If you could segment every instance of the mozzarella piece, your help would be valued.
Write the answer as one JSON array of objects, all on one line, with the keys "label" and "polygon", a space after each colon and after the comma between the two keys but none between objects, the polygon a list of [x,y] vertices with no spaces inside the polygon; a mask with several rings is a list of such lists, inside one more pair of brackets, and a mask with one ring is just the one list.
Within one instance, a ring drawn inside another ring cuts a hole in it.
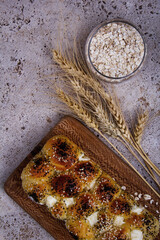
[{"label": "mozzarella piece", "polygon": [[131,231],[131,240],[143,240],[143,234],[141,230],[135,230],[137,229]]},{"label": "mozzarella piece", "polygon": [[50,208],[54,206],[54,205],[57,201],[58,200],[54,197],[50,196],[48,196],[46,200],[46,205]]},{"label": "mozzarella piece", "polygon": [[94,186],[96,182],[96,180],[93,180],[89,185],[87,188],[88,189],[92,189]]},{"label": "mozzarella piece", "polygon": [[88,217],[87,218],[87,219],[92,227],[94,225],[97,223],[97,218],[98,212],[96,212],[94,213]]},{"label": "mozzarella piece", "polygon": [[136,213],[139,215],[140,215],[144,208],[143,207],[139,207],[135,205],[134,207],[133,205],[131,212]]},{"label": "mozzarella piece", "polygon": [[120,216],[116,216],[113,224],[116,226],[120,226],[125,223],[124,221],[124,217]]},{"label": "mozzarella piece", "polygon": [[88,157],[83,154],[85,153],[82,153],[79,157],[79,161],[87,161],[91,159],[89,158]]},{"label": "mozzarella piece", "polygon": [[74,204],[74,198],[65,198],[64,201],[67,207],[69,207],[69,206]]}]

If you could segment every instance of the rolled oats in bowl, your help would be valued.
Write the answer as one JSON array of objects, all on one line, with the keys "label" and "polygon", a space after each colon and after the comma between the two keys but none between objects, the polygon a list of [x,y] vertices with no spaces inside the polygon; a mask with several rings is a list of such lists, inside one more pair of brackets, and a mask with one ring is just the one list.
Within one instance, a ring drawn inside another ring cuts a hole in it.
[{"label": "rolled oats in bowl", "polygon": [[142,65],[146,52],[146,47],[142,36],[138,30],[131,24],[126,21],[122,20],[113,20],[107,23],[103,23],[96,27],[90,34],[87,40],[86,45],[85,51],[87,63],[90,69],[97,75],[101,78],[111,82],[119,82],[132,76]]}]

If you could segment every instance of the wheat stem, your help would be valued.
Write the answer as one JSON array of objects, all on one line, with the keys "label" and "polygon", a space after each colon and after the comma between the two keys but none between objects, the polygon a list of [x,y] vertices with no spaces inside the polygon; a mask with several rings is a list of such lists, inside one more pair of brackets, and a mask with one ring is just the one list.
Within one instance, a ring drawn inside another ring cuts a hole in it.
[{"label": "wheat stem", "polygon": [[125,160],[128,164],[140,177],[154,192],[158,197],[159,199],[160,195],[148,182],[147,182],[137,170],[125,157],[111,142],[98,130],[97,132],[106,140],[117,153]]},{"label": "wheat stem", "polygon": [[[69,78],[70,81],[73,87],[77,93],[86,99],[87,99],[87,103],[91,105],[94,110],[94,112],[97,117],[99,124],[99,128],[102,129],[101,125],[102,126],[104,126],[107,134],[113,136],[117,138],[119,137],[123,138],[123,134],[121,134],[115,126],[115,125],[110,122],[108,118],[107,112],[104,110],[100,101],[96,101],[98,100],[86,89],[85,88],[79,81],[74,78]],[[127,144],[128,151],[129,150],[132,154],[138,161],[148,173],[151,176],[158,186],[160,186],[157,180],[149,166],[148,165],[149,171],[145,166],[142,162],[141,162],[137,156]],[[126,146],[125,142],[122,141],[122,143]]]},{"label": "wheat stem", "polygon": [[146,166],[142,163],[134,152],[128,144],[120,139],[120,140],[126,147],[130,152],[138,161],[143,167],[146,171],[152,178],[154,180],[158,187],[160,187],[160,184],[153,173],[153,172],[146,168]]},{"label": "wheat stem", "polygon": [[[146,111],[142,113],[138,116],[137,123],[134,129],[133,134],[134,138],[134,142],[136,146],[142,153],[146,159],[150,162],[151,162],[151,161],[142,148],[140,144],[140,143],[142,136],[144,130],[147,124],[149,118],[149,114],[148,111]],[[147,162],[146,164],[147,166],[150,171],[151,171],[150,167]]]},{"label": "wheat stem", "polygon": [[[158,181],[152,170],[152,169],[149,164],[145,161],[145,163],[148,169],[152,175],[156,183]],[[146,154],[140,144],[138,144],[137,147],[142,153],[147,160],[151,162],[151,161]],[[136,143],[135,142],[135,144],[136,144]],[[137,150],[137,152],[138,152],[138,151]],[[158,169],[157,168],[157,170],[158,170]],[[160,187],[160,186],[159,185],[159,187]]]},{"label": "wheat stem", "polygon": [[[133,137],[132,137],[128,128],[121,113],[120,113],[118,108],[116,106],[112,98],[112,97],[107,94],[99,83],[97,84],[98,86],[96,87],[98,88],[94,88],[95,92],[96,90],[97,89],[98,92],[108,104],[109,105],[107,105],[110,111],[116,120],[116,122],[122,134],[125,139],[126,140],[127,140],[129,144],[131,144],[140,155],[147,164],[160,176],[160,171],[153,163],[150,159],[145,157],[139,150],[136,145],[134,146],[132,142]],[[93,82],[93,78],[91,81],[91,83]],[[94,84],[92,84],[90,85],[94,86]],[[152,174],[153,176],[153,173]]]},{"label": "wheat stem", "polygon": [[79,118],[85,122],[88,126],[92,128],[104,138],[118,154],[125,160],[128,164],[143,180],[154,192],[159,198],[160,196],[156,191],[141,175],[132,165],[118,149],[104,136],[98,128],[98,126],[97,124],[92,117],[90,113],[83,108],[77,103],[71,97],[64,93],[61,89],[57,88],[57,94],[61,100],[75,112]]},{"label": "wheat stem", "polygon": [[[157,174],[159,174],[159,170],[157,170],[157,168],[152,162],[148,160],[136,145],[137,144],[133,144],[133,138],[124,119],[122,114],[121,113],[119,108],[117,107],[112,98],[109,94],[105,92],[104,88],[102,86],[96,79],[92,78],[92,77],[88,71],[84,71],[83,67],[78,60],[76,62],[75,58],[73,63],[70,58],[69,60],[67,54],[65,58],[59,53],[57,51],[53,51],[53,56],[55,60],[66,73],[66,77],[71,79],[75,79],[82,82],[82,83],[91,87],[95,92],[96,93],[98,93],[101,98],[106,102],[107,106],[113,117],[124,140],[125,140],[134,147],[134,148],[147,163],[154,169]],[[94,112],[95,115],[102,110],[103,109],[97,108]],[[69,99],[73,102],[75,100],[71,99]],[[95,123],[96,123],[96,119],[94,118]],[[100,115],[98,120],[100,121]],[[104,120],[100,122],[104,123]],[[87,98],[89,95],[88,93]],[[95,104],[94,100],[93,103]],[[83,121],[85,121],[84,118]],[[93,96],[92,99],[93,101]]]},{"label": "wheat stem", "polygon": [[132,142],[130,142],[131,146],[135,149],[145,162],[156,172],[159,177],[160,175],[160,171],[157,167],[150,159],[145,156],[141,150],[140,151],[139,145],[138,145],[134,142],[134,138],[133,140],[133,144]]}]

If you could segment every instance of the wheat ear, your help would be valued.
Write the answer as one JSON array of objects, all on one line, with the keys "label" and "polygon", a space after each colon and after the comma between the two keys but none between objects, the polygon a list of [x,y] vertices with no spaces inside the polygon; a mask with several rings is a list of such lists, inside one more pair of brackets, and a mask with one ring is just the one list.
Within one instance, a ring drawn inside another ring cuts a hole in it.
[{"label": "wheat ear", "polygon": [[74,77],[76,73],[76,77],[78,73],[78,77],[80,74],[81,76],[83,72],[84,76],[85,74],[81,68],[80,70],[80,67],[76,65],[70,60],[67,59],[67,55],[66,58],[61,55],[58,51],[54,50],[52,51],[53,57],[53,58],[56,62],[57,63],[58,63],[62,70],[66,72],[72,76]]},{"label": "wheat ear", "polygon": [[69,107],[76,113],[78,117],[84,121],[89,127],[94,129],[97,130],[98,130],[98,125],[90,113],[79,105],[77,102],[73,100],[73,98],[64,93],[61,89],[57,88],[56,91],[59,98]]},{"label": "wheat ear", "polygon": [[119,109],[118,109],[111,96],[107,93],[105,91],[101,84],[95,79],[91,76],[89,72],[85,73],[87,72],[83,71],[83,67],[79,68],[79,65],[74,64],[70,61],[67,60],[67,58],[62,57],[62,55],[55,50],[53,50],[53,57],[55,61],[59,64],[62,69],[73,77],[78,79],[82,81],[84,83],[88,85],[96,92],[105,100],[110,111],[113,116],[114,117],[119,128],[119,129],[123,135],[123,137],[129,141],[130,141],[130,133],[126,123]]},{"label": "wheat ear", "polygon": [[91,106],[91,109],[89,109],[90,112],[92,108],[93,113],[94,113],[99,124],[100,129],[104,128],[103,129],[103,131],[109,135],[115,138],[117,138],[121,136],[121,133],[117,128],[114,122],[111,121],[108,116],[107,111],[106,112],[101,102],[97,100],[96,96],[92,96],[94,95],[87,89],[84,86],[81,82],[74,78],[72,78],[66,77],[69,79],[72,86],[76,92],[78,96],[82,97],[82,101],[83,101],[88,104],[87,105]]},{"label": "wheat ear", "polygon": [[135,142],[139,144],[140,144],[140,143],[144,129],[146,126],[149,116],[149,115],[148,111],[145,111],[145,112],[139,115],[137,121],[137,123],[134,129],[133,135],[134,135]]}]

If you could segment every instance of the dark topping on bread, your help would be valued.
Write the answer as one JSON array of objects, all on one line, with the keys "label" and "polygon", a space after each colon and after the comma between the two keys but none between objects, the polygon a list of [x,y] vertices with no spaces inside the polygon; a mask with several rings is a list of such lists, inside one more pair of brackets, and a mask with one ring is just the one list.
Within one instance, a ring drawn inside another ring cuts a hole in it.
[{"label": "dark topping on bread", "polygon": [[83,198],[81,202],[81,209],[84,213],[84,210],[86,212],[91,206],[89,203],[89,199],[87,198]]},{"label": "dark topping on bread", "polygon": [[[71,149],[69,145],[65,142],[61,142],[63,141],[59,139],[57,139],[57,145],[58,145],[56,150],[56,154],[62,157],[67,157],[68,156],[68,152],[66,151],[71,151]],[[54,143],[53,146],[55,145]]]},{"label": "dark topping on bread", "polygon": [[131,207],[129,203],[124,199],[121,199],[120,198],[113,200],[113,202],[111,203],[110,210],[111,212],[118,215],[119,214],[123,214],[123,213],[128,215],[130,213]]},{"label": "dark topping on bread", "polygon": [[116,191],[116,190],[110,182],[106,181],[102,182],[101,182],[98,187],[96,191],[96,193],[101,201],[105,201],[106,202],[110,201],[113,197]]},{"label": "dark topping on bread", "polygon": [[73,239],[78,240],[79,239],[77,235],[76,237],[72,232],[70,234],[72,235]]},{"label": "dark topping on bread", "polygon": [[80,189],[79,185],[77,181],[73,176],[69,175],[60,175],[60,176],[53,178],[51,182],[51,186],[52,190],[61,195],[62,196],[68,197],[72,197],[76,195],[79,191]]},{"label": "dark topping on bread", "polygon": [[34,160],[34,165],[31,167],[30,172],[32,176],[37,177],[45,177],[49,172],[49,162],[48,162],[43,158],[41,157]]},{"label": "dark topping on bread", "polygon": [[38,158],[34,160],[35,164],[33,167],[36,169],[37,168],[41,165],[43,164],[44,159],[41,157]]},{"label": "dark topping on bread", "polygon": [[73,148],[71,144],[70,146],[70,144],[65,141],[67,140],[61,139],[57,138],[59,139],[54,140],[54,143],[53,141],[52,146],[53,150],[55,150],[57,157],[66,158],[72,154],[73,154]]},{"label": "dark topping on bread", "polygon": [[101,211],[98,216],[98,220],[95,226],[95,227],[97,231],[102,231],[103,233],[103,230],[107,228],[111,223],[111,219],[108,213],[107,215],[105,212],[105,210],[101,210]]},{"label": "dark topping on bread", "polygon": [[118,240],[127,240],[128,238],[125,233],[125,229],[123,229],[121,230],[120,231],[117,235],[116,238]]},{"label": "dark topping on bread", "polygon": [[94,176],[95,170],[94,166],[89,162],[81,162],[83,163],[78,163],[75,168],[75,170],[78,176],[82,177],[86,178],[84,177]]},{"label": "dark topping on bread", "polygon": [[57,169],[69,169],[70,167],[74,165],[77,160],[77,153],[76,151],[70,142],[68,142],[64,139],[61,139],[57,138],[59,139],[55,139],[50,143],[51,145],[51,150],[50,148],[47,154],[49,154],[51,163],[55,165]]},{"label": "dark topping on bread", "polygon": [[94,212],[95,204],[95,202],[92,196],[88,194],[85,194],[80,197],[76,207],[77,207],[77,213],[82,216],[85,215],[85,216],[89,215]]}]

